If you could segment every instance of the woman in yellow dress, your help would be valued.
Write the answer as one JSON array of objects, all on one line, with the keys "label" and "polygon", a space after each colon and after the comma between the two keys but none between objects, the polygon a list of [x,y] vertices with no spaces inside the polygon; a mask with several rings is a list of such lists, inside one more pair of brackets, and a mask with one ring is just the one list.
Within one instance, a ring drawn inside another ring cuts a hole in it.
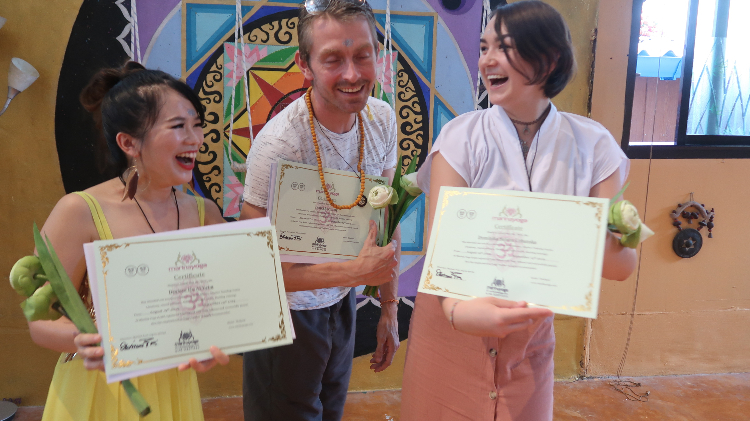
[{"label": "woman in yellow dress", "polygon": [[[218,207],[210,201],[206,206],[202,198],[190,196],[172,187],[190,182],[196,156],[203,141],[203,109],[196,94],[184,83],[160,71],[147,70],[139,64],[130,62],[119,69],[104,69],[95,75],[81,94],[81,102],[101,128],[111,156],[108,162],[119,176],[81,192],[67,194],[55,205],[42,230],[42,236],[48,236],[69,276],[93,315],[82,244],[96,240],[128,237],[224,222]],[[55,321],[37,321],[28,323],[32,339],[39,345],[62,353],[56,366],[45,407],[43,420],[138,420],[139,417],[119,383],[107,384],[103,366],[100,334],[79,334],[69,319],[61,318]],[[150,405],[151,411],[146,420],[204,420],[196,374],[207,370],[217,363],[228,364],[228,356],[215,347],[211,347],[213,359],[201,362],[192,359],[176,368],[131,379]]]}]

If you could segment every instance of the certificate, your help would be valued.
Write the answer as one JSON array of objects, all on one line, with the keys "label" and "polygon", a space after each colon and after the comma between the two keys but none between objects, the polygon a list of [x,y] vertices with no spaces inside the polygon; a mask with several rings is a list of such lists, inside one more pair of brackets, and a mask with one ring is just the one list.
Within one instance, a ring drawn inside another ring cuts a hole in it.
[{"label": "certificate", "polygon": [[94,242],[85,246],[89,276],[96,313],[97,325],[103,339],[105,369],[108,383],[175,367],[193,357],[199,360],[211,358],[209,347],[215,345],[230,354],[284,345],[292,343],[293,334],[281,272],[275,231],[266,218],[160,234]]},{"label": "certificate", "polygon": [[[277,228],[279,249],[283,262],[311,263],[337,262],[355,259],[361,250],[369,231],[369,221],[374,220],[381,226],[383,218],[383,209],[373,209],[367,202],[367,193],[375,186],[388,184],[388,178],[364,174],[365,186],[363,199],[351,209],[337,210],[330,205],[322,188],[317,166],[302,164],[279,159],[271,174],[268,211],[271,221]],[[325,179],[331,199],[337,204],[347,205],[356,199],[360,190],[360,180],[356,173],[323,168]]]},{"label": "certificate", "polygon": [[608,199],[498,190],[442,187],[440,193],[425,262],[418,290],[420,292],[461,299],[490,296],[510,300],[526,300],[530,306],[547,307],[556,313],[596,319],[597,314],[607,222]]}]

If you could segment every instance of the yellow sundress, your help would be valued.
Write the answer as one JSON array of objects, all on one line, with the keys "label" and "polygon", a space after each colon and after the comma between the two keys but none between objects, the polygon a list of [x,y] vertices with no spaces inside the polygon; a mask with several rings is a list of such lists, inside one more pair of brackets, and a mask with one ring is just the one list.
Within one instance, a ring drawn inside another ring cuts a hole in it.
[{"label": "yellow sundress", "polygon": [[[84,421],[141,420],[118,381],[107,385],[105,373],[97,370],[91,371],[84,368],[82,358],[71,358],[71,354],[63,353],[57,362],[46,402],[42,421]],[[199,421],[204,420],[196,373],[192,368],[181,372],[174,368],[169,370],[130,379],[150,405],[151,413],[142,419],[149,421],[170,421],[174,420],[187,421]],[[89,193],[77,192],[89,205],[100,239],[113,239],[112,235],[99,203]],[[199,211],[200,225],[204,225],[205,208],[203,199],[196,196]],[[90,305],[87,279],[84,279],[81,290],[82,299]]]}]

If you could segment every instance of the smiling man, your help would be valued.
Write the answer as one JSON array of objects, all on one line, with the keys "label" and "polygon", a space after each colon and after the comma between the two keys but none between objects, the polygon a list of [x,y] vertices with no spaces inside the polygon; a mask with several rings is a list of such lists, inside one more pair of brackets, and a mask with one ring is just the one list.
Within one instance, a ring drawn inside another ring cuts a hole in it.
[{"label": "smiling man", "polygon": [[[279,158],[311,165],[317,165],[318,154],[324,167],[357,173],[358,162],[365,174],[393,177],[397,159],[397,138],[395,113],[385,102],[369,97],[375,83],[378,48],[374,16],[370,7],[364,0],[308,0],[301,8],[298,26],[299,52],[294,60],[312,87],[305,95],[292,103],[268,123],[254,140],[247,159],[247,172],[242,219],[266,216],[271,164]],[[390,365],[399,344],[396,318],[399,247],[400,233],[396,232],[392,243],[382,247],[376,246],[376,226],[371,223],[369,236],[357,259],[341,263],[327,263],[314,265],[283,263],[282,270],[296,336],[292,345],[244,354],[244,420],[341,420],[352,367],[356,310],[354,285],[381,285],[381,315],[377,330],[377,349],[370,362],[373,370],[378,373]],[[346,205],[356,198],[337,198],[338,205]]]}]

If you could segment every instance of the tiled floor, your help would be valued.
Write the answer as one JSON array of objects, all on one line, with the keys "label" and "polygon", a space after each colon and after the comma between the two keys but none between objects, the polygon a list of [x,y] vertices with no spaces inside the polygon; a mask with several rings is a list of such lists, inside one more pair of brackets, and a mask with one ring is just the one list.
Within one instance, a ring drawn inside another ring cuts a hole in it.
[{"label": "tiled floor", "polygon": [[[583,421],[587,420],[630,421],[652,420],[667,421],[750,421],[750,373],[739,374],[651,377],[629,379],[642,383],[642,387],[636,389],[639,393],[650,392],[648,402],[628,401],[623,394],[612,389],[609,379],[581,380],[574,382],[556,382],[555,389],[554,421]],[[344,419],[348,421],[398,421],[401,401],[399,391],[382,391],[384,392],[351,393],[347,400]],[[217,398],[204,400],[203,404],[206,421],[229,421],[242,420],[242,404],[240,398]],[[41,407],[25,407],[20,409],[14,421],[36,421],[41,419]]]}]

